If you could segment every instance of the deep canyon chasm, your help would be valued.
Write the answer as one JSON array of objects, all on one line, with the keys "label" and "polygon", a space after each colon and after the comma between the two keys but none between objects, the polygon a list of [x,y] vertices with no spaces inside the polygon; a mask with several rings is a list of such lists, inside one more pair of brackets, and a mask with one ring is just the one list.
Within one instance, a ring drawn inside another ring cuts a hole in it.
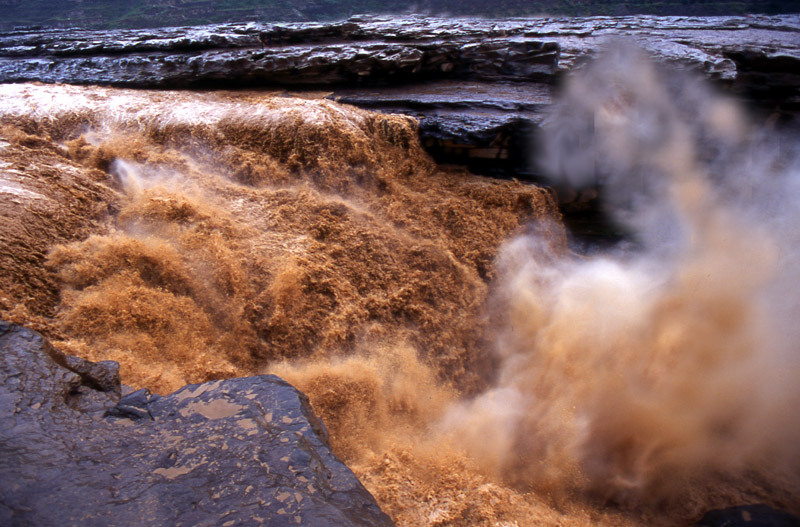
[{"label": "deep canyon chasm", "polygon": [[[396,525],[689,525],[710,509],[758,502],[798,514],[796,386],[798,363],[792,320],[799,304],[785,286],[797,276],[790,246],[797,212],[785,199],[795,192],[798,85],[798,16],[737,18],[641,17],[495,21],[362,17],[334,24],[247,24],[100,33],[75,30],[19,31],[0,35],[0,245],[0,318],[38,330],[53,346],[14,326],[3,326],[5,402],[17,395],[106,442],[97,451],[131,452],[155,438],[169,444],[120,469],[126,483],[100,523],[147,506],[155,522],[195,525],[209,517],[245,525],[258,513],[287,524],[388,524],[365,489]],[[572,187],[594,187],[598,175],[636,246],[623,254],[575,256],[561,219],[583,205]],[[31,497],[48,495],[61,508],[74,498],[31,478],[15,482],[0,513],[20,524],[45,523]],[[564,132],[549,149],[570,184],[555,191],[508,178],[543,181],[531,137],[538,129]],[[3,469],[12,475],[25,455],[19,430],[42,426],[46,438],[59,432],[20,415],[4,437]],[[624,46],[600,53],[603,41],[627,34],[657,62]],[[85,361],[117,361],[123,384],[165,395],[161,398],[111,381],[114,367]],[[311,404],[273,377],[222,380],[274,372],[307,395]],[[186,505],[183,517],[164,515],[161,504],[167,498]],[[40,396],[30,395],[31,379],[49,379]],[[184,489],[212,488],[205,502]],[[18,360],[20,338],[36,349]],[[85,455],[76,472],[90,486]],[[687,72],[710,78],[723,97]]]}]

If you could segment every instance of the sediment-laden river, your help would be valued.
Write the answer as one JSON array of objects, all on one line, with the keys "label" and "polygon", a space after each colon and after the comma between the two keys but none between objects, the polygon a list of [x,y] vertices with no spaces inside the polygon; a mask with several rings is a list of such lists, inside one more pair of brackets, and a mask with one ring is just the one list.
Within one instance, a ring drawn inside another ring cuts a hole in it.
[{"label": "sediment-laden river", "polygon": [[290,93],[265,89],[180,91],[32,83],[0,84],[0,318],[40,330],[60,351],[95,361],[118,360],[124,384],[167,394],[189,383],[275,372],[305,393],[331,433],[332,447],[398,525],[688,525],[710,509],[759,502],[800,514],[798,343],[798,167],[797,137],[783,123],[792,112],[788,103],[766,124],[689,72],[659,63],[637,48],[616,44],[553,87],[536,152],[542,172],[572,189],[597,188],[627,239],[613,248],[580,255],[571,252],[556,193],[549,187],[472,175],[464,167],[437,164],[421,146],[418,120],[408,115],[378,113],[328,100],[324,92]]}]

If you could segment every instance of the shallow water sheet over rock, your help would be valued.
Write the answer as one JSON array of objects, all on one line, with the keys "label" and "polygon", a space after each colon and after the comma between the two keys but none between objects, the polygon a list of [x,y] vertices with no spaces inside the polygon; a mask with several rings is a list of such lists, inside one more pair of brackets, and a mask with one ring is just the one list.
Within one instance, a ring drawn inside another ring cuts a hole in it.
[{"label": "shallow water sheet over rock", "polygon": [[157,397],[142,389],[121,398],[116,362],[94,364],[58,353],[36,332],[0,321],[0,505],[0,525],[168,526],[243,525],[387,526],[392,524],[351,472],[329,451],[326,428],[311,410],[306,397],[276,376],[232,379],[185,387],[168,396]]}]

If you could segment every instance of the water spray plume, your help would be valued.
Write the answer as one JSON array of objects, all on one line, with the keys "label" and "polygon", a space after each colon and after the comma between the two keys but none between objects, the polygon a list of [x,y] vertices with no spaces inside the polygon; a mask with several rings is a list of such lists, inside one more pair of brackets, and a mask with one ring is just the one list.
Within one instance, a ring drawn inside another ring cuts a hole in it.
[{"label": "water spray plume", "polygon": [[[498,305],[508,315],[497,344],[503,363],[497,387],[454,409],[446,423],[469,451],[507,482],[555,493],[587,492],[628,505],[665,505],[678,509],[688,502],[704,502],[702,486],[716,480],[723,489],[742,475],[764,483],[782,505],[796,510],[800,499],[798,414],[790,409],[800,404],[800,391],[796,382],[800,361],[792,322],[798,314],[796,288],[784,278],[796,275],[797,262],[782,246],[786,239],[776,225],[797,224],[797,207],[764,208],[746,183],[767,187],[793,182],[798,172],[764,173],[745,182],[735,165],[727,167],[725,157],[734,149],[747,149],[751,157],[766,155],[763,145],[753,142],[736,107],[690,77],[662,69],[632,49],[619,45],[575,75],[565,89],[565,99],[551,118],[550,168],[574,185],[598,182],[638,241],[635,248],[608,255],[585,258],[552,254],[546,242],[531,234],[509,241],[499,255]],[[484,431],[506,435],[504,441],[482,442]],[[559,156],[584,156],[582,162],[562,163]],[[787,184],[784,200],[796,200]],[[773,159],[772,166],[791,166]],[[730,500],[740,498],[730,489]]]}]

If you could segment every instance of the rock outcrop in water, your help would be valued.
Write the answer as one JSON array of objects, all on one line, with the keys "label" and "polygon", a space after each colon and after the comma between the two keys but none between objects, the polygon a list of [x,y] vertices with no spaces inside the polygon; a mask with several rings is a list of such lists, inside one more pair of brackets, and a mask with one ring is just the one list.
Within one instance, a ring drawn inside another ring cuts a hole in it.
[{"label": "rock outcrop in water", "polygon": [[541,123],[558,77],[590,56],[609,39],[627,38],[661,59],[703,72],[734,93],[780,115],[795,114],[800,110],[800,15],[746,17],[614,17],[481,20],[411,17],[357,17],[338,23],[230,24],[195,27],[108,31],[62,30],[19,31],[0,35],[0,82],[34,81],[164,88],[192,87],[322,89],[333,99],[367,108],[412,115],[421,119],[420,134],[428,150],[440,161],[458,162],[484,173],[512,173],[519,177],[533,177],[528,166],[529,134]]},{"label": "rock outcrop in water", "polygon": [[765,505],[749,505],[709,511],[694,527],[796,527],[800,526],[800,519],[784,512],[773,509]]},{"label": "rock outcrop in water", "polygon": [[305,396],[274,375],[243,378],[187,386],[169,396],[157,397],[143,389],[120,398],[121,388],[116,362],[93,363],[59,353],[36,332],[0,321],[0,513],[2,525],[227,525],[250,525],[260,521],[269,525],[362,526],[387,526],[392,524],[352,473],[330,451],[325,427],[312,411]]}]

